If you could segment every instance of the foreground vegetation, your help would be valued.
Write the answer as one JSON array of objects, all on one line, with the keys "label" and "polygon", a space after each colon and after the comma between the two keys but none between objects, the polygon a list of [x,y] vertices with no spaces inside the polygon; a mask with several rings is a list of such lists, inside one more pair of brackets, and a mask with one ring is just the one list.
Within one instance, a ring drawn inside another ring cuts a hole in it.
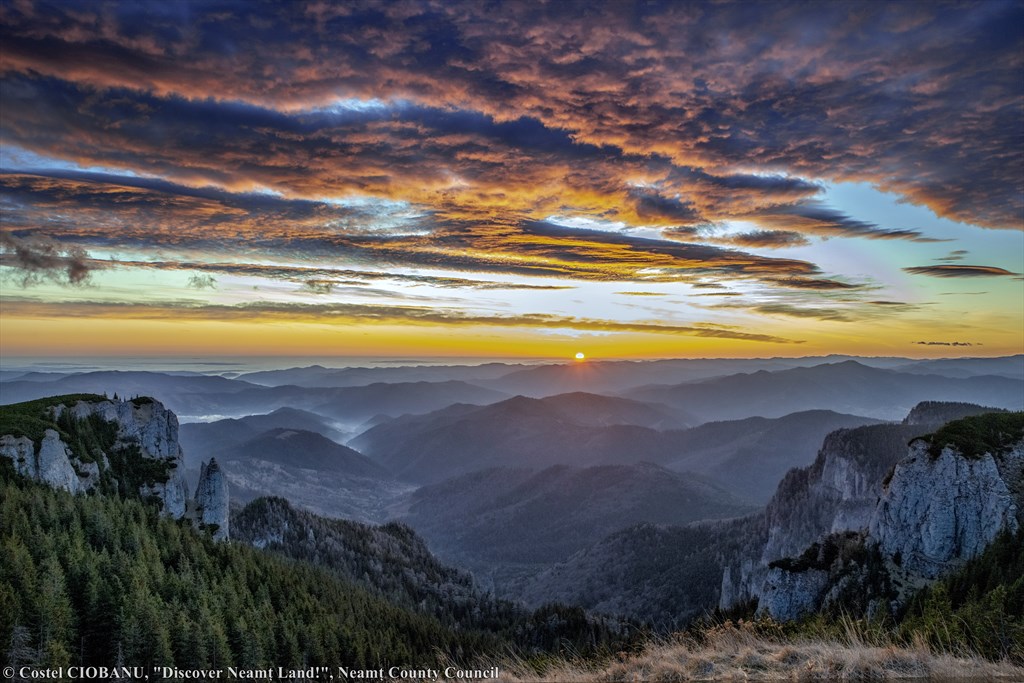
[{"label": "foreground vegetation", "polygon": [[159,517],[155,508],[137,500],[103,496],[76,496],[15,480],[5,459],[3,480],[0,484],[0,605],[0,639],[19,646],[40,666],[109,665],[119,660],[134,666],[185,665],[194,667],[338,665],[371,666],[433,660],[440,654],[460,659],[466,652],[488,651],[498,645],[495,637],[481,633],[455,633],[434,619],[398,608],[317,568],[277,558],[238,544],[217,543],[183,523]]},{"label": "foreground vegetation", "polygon": [[936,651],[921,639],[908,646],[871,644],[863,640],[855,627],[841,637],[829,639],[787,635],[779,624],[741,621],[730,622],[676,637],[664,643],[652,644],[637,656],[623,656],[620,661],[597,667],[578,661],[567,661],[539,673],[519,661],[502,662],[499,681],[514,682],[574,683],[588,681],[657,681],[760,680],[765,681],[822,680],[873,681],[906,679],[935,680],[1024,681],[1024,668],[1009,662],[993,662],[975,655]]}]

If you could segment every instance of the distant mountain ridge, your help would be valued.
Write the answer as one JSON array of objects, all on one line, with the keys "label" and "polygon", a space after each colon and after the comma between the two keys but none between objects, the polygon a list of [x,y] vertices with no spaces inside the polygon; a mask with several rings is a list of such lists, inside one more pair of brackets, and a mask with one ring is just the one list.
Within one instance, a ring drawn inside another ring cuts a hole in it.
[{"label": "distant mountain ridge", "polygon": [[740,419],[754,415],[777,417],[804,410],[825,409],[889,420],[901,419],[917,403],[928,400],[961,401],[1012,409],[1024,408],[1024,381],[997,376],[976,376],[968,378],[950,378],[937,375],[925,375],[875,368],[850,360],[839,363],[796,368],[772,372],[761,370],[751,374],[739,374],[700,382],[646,387],[626,392],[626,397],[663,403],[686,410],[704,420]]},{"label": "distant mountain ridge", "polygon": [[262,432],[276,428],[296,429],[318,433],[339,443],[348,435],[334,428],[325,417],[310,412],[292,408],[280,408],[268,414],[257,415],[206,422],[185,423],[180,426],[180,438],[188,466],[195,467],[194,462],[205,457],[213,456],[255,437]]},{"label": "distant mountain ridge", "polygon": [[[481,407],[450,406],[440,411],[381,423],[351,440],[350,444],[383,465],[401,479],[418,483],[434,483],[476,470],[494,467],[544,468],[557,463],[578,466],[625,463],[659,459],[670,445],[659,430],[630,424],[604,424],[630,418],[661,424],[672,411],[641,402],[574,394],[540,400],[519,396]],[[600,404],[600,410],[590,410],[594,404]]]},{"label": "distant mountain ridge", "polygon": [[386,478],[390,476],[385,469],[359,452],[330,440],[316,432],[278,427],[265,431],[246,441],[222,452],[221,457],[225,463],[242,463],[258,460],[295,468],[314,470],[325,473],[337,473],[355,477]]},{"label": "distant mountain ridge", "polygon": [[354,426],[378,414],[393,416],[435,410],[457,402],[484,404],[507,398],[508,394],[455,380],[432,382],[376,383],[362,386],[331,388],[312,388],[293,386],[266,387],[239,380],[213,376],[179,375],[151,372],[125,372],[106,371],[65,375],[46,381],[23,381],[18,379],[0,384],[4,401],[13,402],[32,400],[50,395],[83,392],[124,396],[155,395],[185,420],[202,420],[209,416],[243,416],[270,412],[282,408],[302,409]]},{"label": "distant mountain ridge", "polygon": [[239,380],[266,386],[279,386],[286,385],[323,388],[361,386],[385,382],[410,382],[460,380],[472,383],[496,378],[518,370],[524,366],[502,363],[488,363],[475,366],[462,365],[330,368],[319,365],[245,373],[238,376]]},{"label": "distant mountain ridge", "polygon": [[517,397],[483,407],[457,404],[432,413],[385,420],[350,441],[353,446],[405,480],[418,483],[433,483],[476,470],[494,467],[543,469],[553,465],[586,466],[654,462],[679,472],[691,471],[714,479],[727,490],[764,503],[788,468],[811,463],[824,435],[836,428],[876,423],[873,419],[824,411],[808,411],[775,419],[759,418],[707,424],[686,430],[654,428],[683,421],[688,417],[658,404],[574,392],[540,399]]},{"label": "distant mountain ridge", "polygon": [[759,504],[767,504],[787,470],[796,467],[804,467],[812,462],[825,437],[834,430],[877,424],[879,420],[825,410],[801,411],[773,419],[757,417],[719,422],[710,422],[679,433],[675,440],[678,449],[672,460],[660,463],[676,471],[693,471],[709,477],[730,491]]}]

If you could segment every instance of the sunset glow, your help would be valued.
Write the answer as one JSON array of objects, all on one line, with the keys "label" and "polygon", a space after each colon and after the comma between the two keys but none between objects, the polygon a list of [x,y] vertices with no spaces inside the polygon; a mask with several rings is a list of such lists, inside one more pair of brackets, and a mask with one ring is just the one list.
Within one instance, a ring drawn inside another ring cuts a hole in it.
[{"label": "sunset glow", "polygon": [[7,356],[89,354],[390,355],[566,358],[566,347],[584,346],[575,358],[796,356],[834,353],[901,356],[1000,355],[1024,352],[1024,148],[1020,135],[1023,6],[997,1],[946,6],[917,3],[820,4],[548,3],[359,3],[195,4],[181,12],[152,3],[4,3],[0,191],[0,352]]}]

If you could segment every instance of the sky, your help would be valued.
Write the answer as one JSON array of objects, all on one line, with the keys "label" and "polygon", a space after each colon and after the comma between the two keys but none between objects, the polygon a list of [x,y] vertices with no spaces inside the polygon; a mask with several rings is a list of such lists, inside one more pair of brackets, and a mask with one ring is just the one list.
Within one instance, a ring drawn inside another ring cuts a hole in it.
[{"label": "sky", "polygon": [[233,355],[402,356],[601,358],[804,356],[830,353],[922,357],[1024,353],[1024,4],[1017,2],[744,2],[574,1],[130,2],[4,0],[0,5],[0,350],[3,356]]}]

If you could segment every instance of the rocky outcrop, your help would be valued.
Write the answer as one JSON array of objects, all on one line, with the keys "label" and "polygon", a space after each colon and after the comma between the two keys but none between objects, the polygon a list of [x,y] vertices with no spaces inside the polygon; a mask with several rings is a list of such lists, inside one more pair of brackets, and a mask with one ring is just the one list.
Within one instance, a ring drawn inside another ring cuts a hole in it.
[{"label": "rocky outcrop", "polygon": [[182,450],[178,440],[179,423],[175,414],[158,401],[148,398],[139,398],[134,400],[80,401],[71,406],[59,405],[53,409],[54,419],[59,418],[64,410],[69,410],[76,419],[83,420],[95,415],[107,422],[117,423],[117,447],[137,446],[143,458],[168,461],[170,475],[167,481],[148,484],[139,491],[145,496],[151,496],[160,500],[162,513],[178,519],[185,515],[189,498]]},{"label": "rocky outcrop", "polygon": [[791,571],[778,567],[769,568],[765,579],[758,605],[758,615],[767,615],[779,621],[787,621],[796,620],[816,611],[829,584],[829,572],[821,569],[806,569],[802,571]]},{"label": "rocky outcrop", "polygon": [[230,514],[228,488],[226,477],[215,459],[211,458],[208,464],[203,464],[195,494],[196,512],[196,519],[200,524],[212,528],[214,538],[219,540],[228,538],[229,532],[229,518]]},{"label": "rocky outcrop", "polygon": [[762,585],[758,612],[782,620],[794,619],[810,612],[835,607],[845,612],[870,614],[879,607],[898,608],[913,591],[932,580],[956,570],[981,553],[1002,533],[1019,531],[1024,519],[1024,413],[980,415],[948,424],[933,436],[911,442],[908,452],[887,477],[864,534],[842,537],[836,533],[811,546],[799,559],[774,562]]},{"label": "rocky outcrop", "polygon": [[46,429],[37,449],[33,441],[26,437],[15,437],[11,435],[0,436],[0,454],[11,459],[17,472],[26,477],[75,493],[88,490],[98,482],[99,468],[96,463],[72,462],[72,453],[54,429]]},{"label": "rocky outcrop", "polygon": [[161,458],[178,460],[182,458],[182,450],[178,439],[179,425],[177,416],[160,402],[150,398],[138,398],[133,400],[79,401],[69,408],[59,404],[54,409],[54,418],[59,418],[64,410],[69,409],[76,418],[85,419],[92,415],[97,415],[107,422],[116,422],[118,426],[118,440],[123,444],[137,444],[145,457],[157,459]]},{"label": "rocky outcrop", "polygon": [[885,476],[905,454],[908,441],[931,430],[935,426],[873,425],[858,428],[837,430],[826,437],[815,461],[810,467],[791,470],[783,479],[760,519],[751,519],[751,526],[760,528],[761,540],[743,554],[728,561],[722,579],[719,606],[724,609],[755,598],[761,599],[771,562],[798,555],[825,535],[867,530]]},{"label": "rocky outcrop", "polygon": [[870,525],[870,538],[877,542],[884,557],[897,559],[903,572],[930,579],[945,573],[980,553],[1004,530],[1016,531],[1019,527],[1020,503],[1011,492],[1012,481],[1020,470],[1024,455],[1024,442],[1003,453],[985,453],[977,458],[968,458],[953,447],[944,447],[936,458],[932,456],[927,442],[919,440],[911,444],[908,457],[897,465],[890,481],[883,492]]},{"label": "rocky outcrop", "polygon": [[[27,435],[0,434],[0,455],[11,459],[16,471],[24,476],[73,493],[84,493],[96,488],[104,476],[118,488],[137,488],[141,497],[158,499],[162,514],[176,518],[192,516],[192,510],[201,510],[201,516],[220,521],[202,521],[206,524],[218,524],[217,538],[227,538],[227,490],[222,471],[213,462],[206,483],[200,482],[205,504],[199,505],[189,496],[182,450],[178,440],[179,425],[176,415],[154,399],[110,400],[96,396],[94,400],[61,401],[63,397],[56,397],[49,407],[32,409],[31,420],[44,420],[54,427],[42,429],[42,437],[35,441]],[[99,424],[116,425],[116,434],[108,430],[102,437],[91,427],[80,433],[81,424],[97,417]],[[69,439],[84,451],[78,454],[62,438],[57,422],[79,440]],[[136,475],[134,471],[139,458],[156,462],[144,470],[148,475]],[[111,459],[114,455],[118,465],[123,471],[111,466]],[[19,405],[7,409],[17,412]],[[83,439],[88,440],[89,446],[83,446]]]},{"label": "rocky outcrop", "polygon": [[[831,534],[868,532],[882,489],[897,463],[907,456],[907,444],[914,439],[934,431],[947,421],[992,412],[975,404],[927,401],[914,407],[901,424],[877,425],[837,430],[826,437],[815,461],[810,467],[791,470],[783,479],[763,514],[748,519],[753,543],[737,556],[725,558],[718,606],[724,609],[761,597],[771,562],[799,555],[812,544]],[[1024,492],[1024,476],[1004,478],[1011,489],[1016,485]]]}]

